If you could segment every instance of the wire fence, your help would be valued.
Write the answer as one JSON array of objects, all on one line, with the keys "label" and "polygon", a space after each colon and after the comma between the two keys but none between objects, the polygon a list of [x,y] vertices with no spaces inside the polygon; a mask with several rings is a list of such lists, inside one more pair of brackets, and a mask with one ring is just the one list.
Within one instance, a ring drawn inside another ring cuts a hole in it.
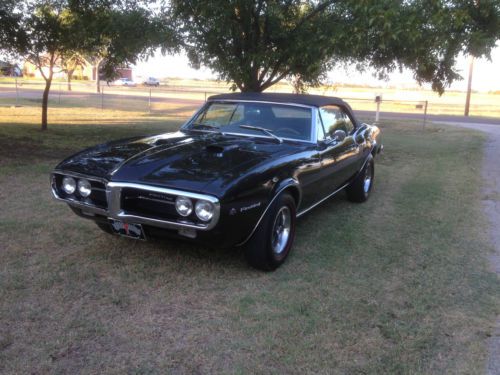
[{"label": "wire fence", "polygon": [[[159,116],[185,118],[189,116],[212,95],[228,92],[227,87],[212,86],[209,91],[203,86],[186,86],[164,85],[157,87],[148,87],[141,85],[134,87],[108,86],[105,81],[98,93],[94,83],[74,82],[70,88],[66,82],[53,82],[49,98],[49,107],[54,108],[62,108],[87,109],[95,113],[99,111],[112,111],[121,112],[124,117],[130,112]],[[426,101],[394,100],[378,100],[352,97],[348,98],[342,98],[349,103],[353,109],[364,121],[373,122],[379,122],[391,118],[390,113],[404,113],[426,125],[429,103]],[[22,108],[41,104],[44,85],[43,81],[12,80],[10,81],[0,81],[0,106]]]}]

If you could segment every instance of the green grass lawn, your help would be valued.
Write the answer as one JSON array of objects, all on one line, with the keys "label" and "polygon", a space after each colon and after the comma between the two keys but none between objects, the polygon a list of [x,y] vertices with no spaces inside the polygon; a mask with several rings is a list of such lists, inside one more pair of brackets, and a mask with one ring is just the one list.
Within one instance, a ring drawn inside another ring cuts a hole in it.
[{"label": "green grass lawn", "polygon": [[76,217],[65,205],[51,200],[48,174],[61,158],[87,145],[116,138],[176,129],[180,121],[127,115],[126,121],[111,113],[102,117],[105,126],[74,117],[69,126],[62,123],[50,125],[47,133],[38,132],[38,126],[9,114],[0,119],[0,372],[45,374],[72,373],[152,374],[181,373],[304,374],[483,373],[486,354],[485,343],[500,309],[498,277],[487,269],[486,255],[491,251],[480,203],[480,168],[483,139],[477,132],[433,126],[423,131],[417,126],[382,123],[385,151],[376,161],[376,181],[371,199],[363,204],[349,203],[342,193],[299,220],[295,248],[285,265],[273,273],[263,273],[247,268],[240,250],[215,251],[179,242],[136,242],[104,234],[92,222]]}]

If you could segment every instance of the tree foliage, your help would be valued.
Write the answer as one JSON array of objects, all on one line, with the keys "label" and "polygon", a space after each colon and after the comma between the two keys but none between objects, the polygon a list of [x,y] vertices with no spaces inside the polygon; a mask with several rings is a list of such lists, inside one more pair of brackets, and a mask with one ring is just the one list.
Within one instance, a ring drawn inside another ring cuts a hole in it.
[{"label": "tree foliage", "polygon": [[299,87],[318,84],[324,76],[334,65],[343,64],[354,65],[360,69],[373,68],[382,76],[396,69],[408,68],[412,70],[417,81],[421,83],[430,82],[434,90],[442,93],[446,87],[459,77],[454,68],[456,57],[462,52],[480,56],[487,55],[500,37],[500,12],[498,0],[411,0],[407,1],[389,0],[325,0],[321,1],[305,0],[217,0],[208,2],[197,0],[172,0],[170,12],[192,65],[196,67],[202,64],[217,72],[222,79],[234,82],[235,87],[243,91],[262,91],[284,78],[291,78]]},{"label": "tree foliage", "polygon": [[[140,58],[144,58],[153,54],[158,46],[162,45],[165,50],[171,51],[175,50],[177,44],[169,24],[162,21],[151,9],[144,7],[145,4],[139,4],[135,2],[123,2],[120,6],[106,7],[101,7],[88,18],[86,24],[87,30],[92,30],[91,38],[87,39],[85,47],[92,58],[97,70],[107,78],[113,78],[116,68],[129,64],[133,64]],[[97,82],[97,90],[99,93],[99,76]]]},{"label": "tree foliage", "polygon": [[19,22],[21,18],[21,14],[15,12],[17,2],[14,0],[2,0],[0,3],[0,50],[4,50],[14,41],[23,36],[19,31]]},{"label": "tree foliage", "polygon": [[135,62],[137,58],[146,56],[161,40],[164,46],[169,46],[170,36],[168,26],[160,23],[155,15],[145,7],[146,3],[116,0],[28,0],[21,2],[6,0],[0,8],[0,48],[5,52],[30,61],[37,66],[46,83],[42,99],[42,130],[47,129],[47,110],[49,93],[56,66],[61,66],[65,69],[66,62],[70,61],[79,55],[89,55],[100,61],[106,58],[106,69],[110,70],[119,65]]}]

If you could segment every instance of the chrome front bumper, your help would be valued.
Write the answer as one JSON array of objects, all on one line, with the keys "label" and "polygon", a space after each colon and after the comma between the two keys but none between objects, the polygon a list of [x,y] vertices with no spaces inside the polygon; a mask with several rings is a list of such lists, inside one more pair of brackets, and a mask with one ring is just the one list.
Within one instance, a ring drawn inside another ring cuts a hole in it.
[{"label": "chrome front bumper", "polygon": [[[182,191],[173,189],[161,188],[147,185],[121,182],[109,182],[105,184],[106,186],[106,193],[108,208],[106,209],[87,204],[78,200],[62,198],[57,194],[56,188],[52,185],[52,193],[55,199],[64,202],[73,207],[81,210],[83,214],[91,216],[99,215],[104,216],[110,219],[118,220],[123,222],[149,225],[160,228],[171,229],[189,228],[203,231],[207,231],[211,229],[217,224],[220,214],[220,203],[218,199],[212,196]],[[209,201],[214,205],[215,209],[213,217],[208,223],[195,223],[181,218],[177,221],[162,220],[149,217],[133,215],[128,213],[121,208],[121,193],[124,188],[138,189],[163,194],[182,196],[197,200],[204,200]],[[60,171],[56,174],[62,174],[68,176],[73,174]],[[88,178],[80,175],[74,177]]]}]

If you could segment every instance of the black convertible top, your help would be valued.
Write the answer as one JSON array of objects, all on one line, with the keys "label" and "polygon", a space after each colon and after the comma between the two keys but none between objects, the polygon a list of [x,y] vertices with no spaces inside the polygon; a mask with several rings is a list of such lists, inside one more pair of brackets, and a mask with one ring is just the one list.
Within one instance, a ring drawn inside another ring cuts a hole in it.
[{"label": "black convertible top", "polygon": [[237,100],[263,101],[279,103],[298,104],[319,107],[327,105],[339,105],[344,106],[350,109],[350,106],[340,98],[316,95],[295,94],[285,93],[232,93],[228,94],[223,94],[211,96],[207,99],[210,101],[225,100]]}]

